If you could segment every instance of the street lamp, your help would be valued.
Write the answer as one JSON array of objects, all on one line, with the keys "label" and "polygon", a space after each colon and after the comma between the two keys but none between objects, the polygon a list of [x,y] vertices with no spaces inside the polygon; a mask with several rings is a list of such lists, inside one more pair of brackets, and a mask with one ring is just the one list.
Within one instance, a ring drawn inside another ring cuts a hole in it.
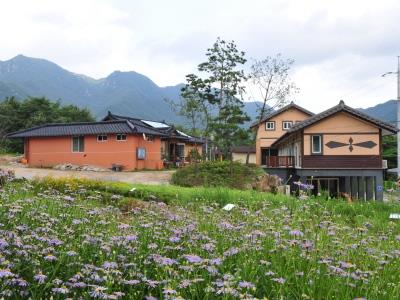
[{"label": "street lamp", "polygon": [[[397,56],[398,60],[397,72],[388,72],[382,75],[382,77],[384,77],[388,75],[396,74],[397,76],[397,113],[396,124],[398,129],[400,130],[400,56]],[[397,134],[397,174],[399,178],[400,176],[400,131],[398,131]]]}]

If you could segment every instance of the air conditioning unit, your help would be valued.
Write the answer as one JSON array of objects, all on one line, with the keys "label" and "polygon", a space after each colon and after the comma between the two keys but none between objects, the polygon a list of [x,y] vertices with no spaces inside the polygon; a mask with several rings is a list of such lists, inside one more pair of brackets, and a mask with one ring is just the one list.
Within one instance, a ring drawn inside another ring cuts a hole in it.
[{"label": "air conditioning unit", "polygon": [[382,160],[382,167],[383,169],[387,169],[388,167],[388,165],[387,160]]}]

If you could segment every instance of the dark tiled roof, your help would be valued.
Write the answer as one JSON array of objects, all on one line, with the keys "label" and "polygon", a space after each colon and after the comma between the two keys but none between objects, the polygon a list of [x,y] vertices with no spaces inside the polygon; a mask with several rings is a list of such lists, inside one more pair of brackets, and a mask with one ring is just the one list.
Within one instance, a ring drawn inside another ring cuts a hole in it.
[{"label": "dark tiled roof", "polygon": [[231,152],[234,153],[256,153],[256,147],[254,146],[234,146],[231,148]]},{"label": "dark tiled roof", "polygon": [[[143,130],[150,130],[158,132],[162,134],[166,137],[180,140],[195,143],[205,143],[204,139],[196,137],[190,136],[178,130],[172,125],[165,123],[165,121],[157,121],[147,120],[125,116],[118,115],[114,114],[109,111],[107,115],[101,121],[124,120],[128,120],[132,124],[137,127]],[[164,127],[156,127],[150,126],[151,122],[160,123]]]},{"label": "dark tiled roof", "polygon": [[373,124],[380,128],[384,129],[392,133],[395,133],[399,130],[394,126],[381,120],[374,118],[369,115],[362,112],[346,105],[342,99],[339,104],[325,111],[315,115],[303,121],[296,124],[290,129],[282,136],[271,145],[275,145],[279,143],[291,134],[307,127],[318,122],[323,119],[333,115],[339,112],[345,112],[350,114],[363,120]]},{"label": "dark tiled roof", "polygon": [[249,127],[252,128],[258,125],[259,124],[264,122],[268,120],[291,108],[295,108],[301,111],[310,116],[314,116],[314,113],[313,113],[298,105],[297,105],[293,102],[290,103],[290,104],[283,107],[279,109],[272,112],[263,118],[262,119],[261,121],[258,121],[254,123]]},{"label": "dark tiled roof", "polygon": [[91,135],[104,134],[119,133],[148,134],[160,136],[165,136],[159,132],[149,130],[146,128],[141,128],[130,123],[130,121],[122,120],[120,121],[96,122],[59,123],[47,124],[31,128],[8,134],[7,137],[12,138],[37,137],[41,137],[81,135]]}]

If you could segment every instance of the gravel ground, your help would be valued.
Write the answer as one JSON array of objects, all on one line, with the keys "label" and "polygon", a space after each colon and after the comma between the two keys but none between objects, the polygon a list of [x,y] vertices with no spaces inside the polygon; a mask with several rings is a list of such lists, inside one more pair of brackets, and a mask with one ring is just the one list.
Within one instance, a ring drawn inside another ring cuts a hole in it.
[{"label": "gravel ground", "polygon": [[47,176],[58,177],[72,177],[94,179],[106,181],[133,183],[152,184],[156,185],[163,184],[169,184],[172,175],[174,171],[148,171],[126,172],[116,172],[108,171],[104,172],[82,171],[64,171],[40,168],[31,168],[15,165],[0,165],[0,168],[8,170],[14,170],[16,177],[21,178],[32,179],[36,177],[42,178]]}]

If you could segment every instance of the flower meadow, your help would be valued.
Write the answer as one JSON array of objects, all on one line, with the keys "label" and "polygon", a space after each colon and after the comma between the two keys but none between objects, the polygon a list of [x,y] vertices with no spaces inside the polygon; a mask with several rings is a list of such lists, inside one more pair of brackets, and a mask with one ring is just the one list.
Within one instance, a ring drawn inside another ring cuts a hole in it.
[{"label": "flower meadow", "polygon": [[[338,200],[321,201],[317,199],[301,200],[260,193],[257,201],[240,200],[231,212],[221,210],[221,205],[208,199],[194,198],[190,201],[147,202],[115,194],[110,195],[82,186],[60,189],[29,182],[13,182],[5,185],[0,192],[0,297],[9,299],[266,299],[400,299],[400,224],[387,219],[388,214],[398,209],[398,204],[360,203],[349,204]],[[121,210],[120,202],[126,203]]]}]

